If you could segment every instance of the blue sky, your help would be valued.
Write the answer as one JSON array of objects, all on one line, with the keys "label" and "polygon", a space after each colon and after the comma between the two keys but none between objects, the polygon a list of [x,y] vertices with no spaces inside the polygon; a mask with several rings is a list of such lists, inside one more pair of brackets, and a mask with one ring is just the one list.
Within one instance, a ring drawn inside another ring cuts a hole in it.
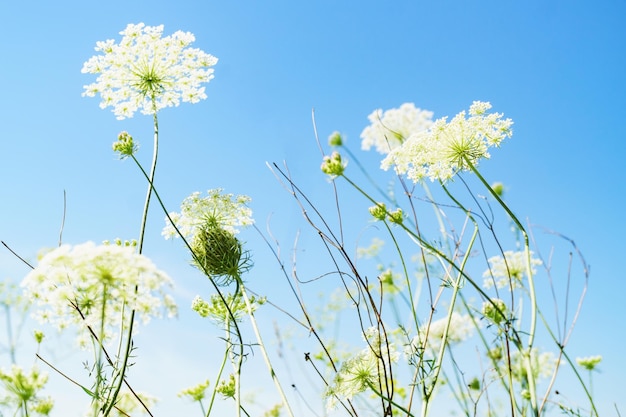
[{"label": "blue sky", "polygon": [[[626,178],[621,161],[626,151],[622,122],[626,115],[626,30],[623,24],[626,8],[624,1],[477,2],[455,1],[348,1],[126,2],[114,0],[98,7],[88,2],[0,2],[0,125],[0,238],[28,259],[35,259],[38,249],[57,244],[62,213],[63,191],[67,192],[68,208],[63,240],[69,243],[136,237],[144,195],[144,182],[130,162],[118,162],[109,147],[121,130],[129,130],[143,145],[140,159],[147,164],[150,158],[151,118],[140,115],[118,122],[110,111],[98,108],[98,100],[81,97],[82,87],[94,79],[79,72],[98,40],[113,38],[129,23],[164,24],[167,35],[178,29],[195,33],[196,46],[220,58],[213,80],[207,86],[208,99],[197,105],[186,104],[160,113],[161,151],[156,183],[172,210],[192,191],[221,187],[230,192],[250,195],[257,222],[263,226],[267,217],[274,213],[272,224],[287,248],[291,244],[295,227],[302,227],[298,210],[266,167],[266,163],[287,161],[293,174],[320,200],[328,195],[328,184],[318,171],[320,160],[311,124],[311,109],[315,109],[318,132],[323,139],[334,130],[344,132],[353,151],[359,152],[359,133],[368,124],[367,115],[376,108],[388,109],[409,101],[434,112],[436,117],[456,114],[477,99],[492,102],[494,109],[515,120],[514,134],[480,166],[487,179],[507,184],[507,200],[521,218],[554,229],[575,240],[591,267],[591,279],[582,318],[571,344],[574,357],[601,353],[605,358],[594,384],[604,415],[614,415],[613,401],[626,411],[620,385],[626,365],[619,342],[626,317],[622,297],[626,290],[623,270],[617,261],[623,257],[626,228],[621,203]],[[153,209],[145,252],[180,282],[181,297],[210,289],[194,282],[199,277],[187,267],[180,245],[160,241],[163,214]],[[4,250],[0,254],[0,278],[20,279],[26,269]],[[272,261],[258,260],[259,275],[268,274]],[[379,156],[370,153],[361,158],[375,168]]]}]

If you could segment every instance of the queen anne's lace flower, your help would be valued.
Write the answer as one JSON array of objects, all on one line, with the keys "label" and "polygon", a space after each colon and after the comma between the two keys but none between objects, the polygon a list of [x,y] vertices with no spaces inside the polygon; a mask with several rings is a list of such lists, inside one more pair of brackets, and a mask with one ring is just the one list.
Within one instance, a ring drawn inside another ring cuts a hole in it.
[{"label": "queen anne's lace flower", "polygon": [[[405,355],[410,358],[411,356],[418,355],[423,349],[424,344],[423,340],[426,336],[426,351],[431,353],[438,352],[442,343],[446,326],[448,321],[448,317],[444,317],[431,323],[429,327],[425,324],[420,330],[420,336],[415,336],[410,343],[405,349]],[[476,327],[476,325],[470,315],[462,315],[453,311],[450,321],[447,337],[447,344],[455,343],[459,343],[471,337]]]},{"label": "queen anne's lace flower", "polygon": [[[488,270],[484,271],[483,275],[484,279],[483,286],[488,289],[495,285],[498,289],[506,287],[521,288],[523,284],[523,277],[527,274],[526,265],[526,255],[524,251],[505,251],[503,256],[495,256],[488,259],[490,266]],[[530,252],[531,260],[530,258],[531,267],[541,265],[542,261],[532,257],[533,251]],[[536,270],[532,268],[532,275],[536,274]]]},{"label": "queen anne's lace flower", "polygon": [[476,166],[481,158],[490,158],[488,148],[494,146],[499,146],[503,139],[512,135],[511,126],[513,122],[509,119],[502,119],[502,114],[498,113],[486,114],[491,107],[489,103],[476,101],[470,106],[468,118],[464,110],[448,122],[446,117],[436,120],[429,129],[414,133],[399,146],[393,148],[381,163],[381,167],[386,170],[393,166],[398,174],[404,174],[414,182],[418,182],[427,177],[433,181],[438,180],[444,181],[450,179],[459,171],[470,169],[468,162]]},{"label": "queen anne's lace flower", "polygon": [[35,316],[40,322],[48,322],[55,325],[61,330],[73,325],[77,326],[79,331],[78,340],[81,345],[88,343],[88,326],[97,332],[104,316],[105,335],[100,335],[106,340],[112,336],[112,332],[127,328],[130,309],[134,309],[145,324],[153,317],[159,317],[164,309],[171,316],[176,315],[176,306],[173,298],[164,292],[164,287],[171,285],[171,279],[143,255],[137,254],[134,247],[117,245],[95,245],[92,241],[74,246],[62,245],[43,256],[37,267],[24,278],[22,284],[29,299],[37,305]]},{"label": "queen anne's lace flower", "polygon": [[396,362],[398,359],[398,354],[393,343],[388,344],[383,341],[379,332],[376,328],[372,327],[365,331],[364,336],[367,342],[368,346],[358,352],[353,356],[344,361],[338,372],[336,373],[332,384],[328,386],[325,395],[327,399],[327,408],[330,410],[335,408],[338,399],[345,399],[350,400],[356,395],[369,390],[372,386],[376,387],[384,377],[384,372],[383,368],[391,366],[387,361]]},{"label": "queen anne's lace flower", "polygon": [[372,112],[368,117],[371,124],[364,129],[361,134],[362,143],[361,145],[363,150],[369,150],[373,145],[379,153],[386,154],[400,145],[410,136],[425,130],[431,127],[433,112],[416,108],[413,103],[404,103],[398,108],[388,110],[383,112],[381,108]]},{"label": "queen anne's lace flower", "polygon": [[95,82],[85,86],[84,96],[94,97],[97,93],[102,97],[100,108],[112,106],[114,114],[120,119],[131,117],[139,109],[145,114],[152,114],[165,107],[179,106],[180,101],[194,103],[206,98],[205,89],[201,84],[209,82],[214,76],[212,67],[219,61],[215,57],[196,48],[189,47],[195,40],[194,34],[178,31],[169,36],[162,37],[163,25],[151,27],[140,24],[129,24],[120,34],[124,36],[118,45],[112,40],[98,41],[95,50],[103,54],[91,57],[82,68],[83,73],[99,74]]},{"label": "queen anne's lace flower", "polygon": [[[252,225],[254,222],[251,209],[246,206],[251,201],[248,196],[242,195],[224,194],[222,188],[208,190],[208,196],[202,198],[200,192],[195,192],[183,200],[180,213],[173,212],[168,214],[182,235],[189,240],[193,240],[199,229],[209,221],[214,221],[221,228],[235,234],[239,232],[238,227]],[[167,239],[180,237],[167,217],[166,224],[161,234]]]}]

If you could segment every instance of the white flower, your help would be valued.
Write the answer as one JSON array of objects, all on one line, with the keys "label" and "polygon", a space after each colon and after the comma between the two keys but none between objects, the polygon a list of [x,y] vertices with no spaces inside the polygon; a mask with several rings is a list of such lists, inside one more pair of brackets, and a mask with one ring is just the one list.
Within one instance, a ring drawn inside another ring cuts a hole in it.
[{"label": "white flower", "polygon": [[384,377],[385,372],[384,368],[389,368],[398,358],[398,354],[393,343],[386,343],[381,336],[377,328],[371,327],[364,332],[363,336],[369,345],[342,363],[341,367],[335,376],[333,382],[327,389],[325,393],[327,400],[327,408],[330,410],[335,407],[338,399],[344,399],[351,400],[354,396],[367,390],[372,386],[376,387]]},{"label": "white flower", "polygon": [[[424,336],[426,339],[426,350],[432,353],[439,351],[443,339],[446,326],[448,321],[448,317],[444,317],[431,323],[430,327],[423,325],[420,330],[420,336],[415,336],[411,341],[410,345],[405,348],[405,354],[408,358],[419,353],[422,349]],[[462,342],[472,336],[476,326],[469,315],[462,315],[456,312],[453,312],[450,319],[450,323],[447,336],[447,344]]]},{"label": "white flower", "polygon": [[498,146],[503,139],[512,135],[511,126],[513,122],[509,119],[502,119],[502,114],[498,113],[485,114],[492,107],[489,103],[476,101],[470,107],[467,119],[465,111],[460,112],[448,123],[446,117],[436,120],[429,129],[414,133],[399,146],[393,148],[381,163],[381,167],[386,170],[393,166],[398,174],[404,174],[416,183],[427,177],[433,181],[438,180],[444,181],[453,177],[458,171],[470,169],[468,162],[476,166],[481,158],[490,158],[489,147]]},{"label": "white flower", "polygon": [[37,267],[24,278],[22,284],[29,299],[38,306],[34,316],[41,322],[50,322],[62,330],[74,325],[78,327],[78,338],[80,346],[85,346],[88,340],[84,336],[89,333],[87,325],[97,332],[103,319],[105,333],[99,336],[106,340],[112,337],[113,332],[128,328],[129,310],[134,309],[145,325],[153,317],[159,317],[164,309],[171,316],[176,314],[176,306],[171,296],[165,294],[163,288],[171,285],[171,279],[161,271],[145,256],[137,254],[133,246],[107,245],[95,245],[92,241],[74,246],[62,245],[43,256]]},{"label": "white flower", "polygon": [[[490,268],[483,273],[484,281],[483,286],[488,289],[495,285],[498,289],[506,287],[521,288],[523,277],[527,274],[526,263],[526,255],[524,251],[505,251],[503,256],[495,256],[488,259]],[[532,257],[533,253],[531,250],[530,254],[531,258],[530,260],[531,266],[537,266],[542,264],[541,260]],[[537,272],[533,267],[531,271],[533,275]]]},{"label": "white flower", "polygon": [[[168,215],[185,238],[192,241],[199,227],[203,226],[209,220],[215,220],[221,228],[235,234],[239,232],[238,227],[252,225],[254,222],[251,209],[246,206],[251,201],[248,196],[242,195],[224,194],[222,188],[208,190],[206,197],[201,197],[200,192],[194,192],[183,200],[180,213],[173,212]],[[166,217],[166,225],[162,231],[162,236],[168,239],[179,236],[170,221]]]},{"label": "white flower", "polygon": [[385,154],[402,144],[409,136],[427,129],[432,125],[432,120],[433,112],[416,108],[413,103],[404,103],[398,108],[388,110],[384,112],[380,109],[373,111],[368,117],[371,124],[364,129],[361,134],[362,142],[361,146],[363,150],[369,150],[372,146],[376,147],[377,152]]},{"label": "white flower", "polygon": [[196,40],[192,33],[179,31],[170,36],[162,37],[163,25],[153,27],[140,24],[129,24],[120,34],[124,36],[118,45],[112,40],[97,42],[95,50],[103,54],[91,57],[83,66],[81,72],[86,73],[99,74],[95,83],[84,86],[85,90],[83,96],[94,97],[97,93],[102,97],[100,108],[112,106],[114,114],[120,119],[131,117],[139,109],[144,114],[152,114],[166,107],[178,106],[181,101],[195,103],[206,98],[205,89],[201,84],[209,82],[214,76],[212,67],[218,62],[217,58],[198,49],[189,47]]},{"label": "white flower", "polygon": [[[556,369],[560,364],[555,355],[551,352],[539,352],[538,348],[533,348],[530,352],[530,360],[532,373],[534,379],[551,377]],[[513,377],[519,381],[526,381],[528,373],[527,370],[527,362],[523,354],[519,351],[514,351],[511,355],[511,373]],[[508,365],[504,361],[501,366],[506,369]]]}]

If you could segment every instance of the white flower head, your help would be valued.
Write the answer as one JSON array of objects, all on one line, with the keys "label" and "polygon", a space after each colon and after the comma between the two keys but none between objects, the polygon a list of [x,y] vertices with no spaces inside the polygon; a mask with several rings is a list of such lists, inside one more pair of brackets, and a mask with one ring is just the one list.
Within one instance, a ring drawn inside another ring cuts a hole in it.
[{"label": "white flower head", "polygon": [[172,281],[165,273],[157,269],[153,263],[143,255],[137,254],[134,247],[117,245],[95,245],[92,241],[74,246],[63,245],[49,252],[40,259],[38,266],[23,279],[22,285],[28,298],[37,306],[34,315],[40,322],[49,322],[61,330],[74,326],[78,328],[78,337],[79,345],[86,346],[90,332],[89,327],[97,332],[101,327],[101,321],[105,320],[104,327],[103,342],[112,337],[113,333],[129,326],[127,311],[134,310],[145,325],[153,317],[160,317],[165,309],[170,317],[176,314],[176,306],[172,297],[164,292],[164,288],[171,285]]},{"label": "white flower head", "polygon": [[476,166],[481,158],[490,158],[488,149],[493,146],[499,146],[503,139],[512,135],[511,127],[513,123],[510,119],[503,119],[500,113],[486,113],[491,107],[490,103],[476,101],[470,107],[468,117],[465,111],[461,112],[448,122],[446,117],[436,120],[429,129],[414,133],[399,146],[393,148],[381,163],[381,167],[386,170],[393,166],[398,174],[404,174],[410,179],[417,183],[427,177],[432,181],[436,180],[445,181],[453,177],[457,172],[470,169],[468,162]]},{"label": "white flower head", "polygon": [[381,108],[372,112],[368,117],[371,124],[364,129],[361,134],[362,143],[361,144],[363,150],[369,150],[373,145],[380,154],[387,154],[391,150],[399,146],[411,135],[428,129],[432,124],[432,120],[433,112],[416,108],[413,103],[404,103],[398,108],[390,109],[383,112]]},{"label": "white flower head", "polygon": [[[429,352],[438,352],[441,346],[444,336],[445,329],[448,321],[448,317],[444,317],[431,323],[429,327],[426,324],[421,327],[419,336],[415,336],[410,343],[405,349],[405,356],[409,357],[417,354],[423,349],[424,343],[424,338],[426,337],[425,349]],[[462,315],[454,311],[450,318],[450,322],[447,337],[447,344],[455,343],[459,343],[471,337],[476,327],[476,325],[470,315]]]},{"label": "white flower head", "polygon": [[[550,378],[560,365],[558,358],[550,351],[540,352],[537,348],[533,348],[530,352],[530,362],[533,378],[537,379]],[[511,373],[514,378],[519,381],[523,381],[527,380],[528,370],[525,358],[525,354],[519,351],[514,351],[511,355]],[[509,365],[503,362],[502,367],[506,369]]]},{"label": "white flower head", "polygon": [[338,399],[343,399],[350,400],[355,396],[370,389],[371,386],[376,386],[385,375],[384,368],[389,366],[393,363],[397,362],[399,356],[394,343],[385,343],[377,328],[371,327],[362,334],[368,345],[364,348],[343,362],[338,372],[335,374],[333,382],[327,388],[325,395],[327,402],[327,409],[330,410],[336,406]]},{"label": "white flower head", "polygon": [[[169,213],[170,217],[182,235],[191,242],[200,228],[210,220],[214,220],[219,227],[234,234],[238,233],[240,227],[248,226],[253,224],[252,211],[247,205],[250,201],[250,197],[243,195],[225,194],[221,188],[208,190],[206,197],[202,197],[200,192],[194,192],[183,200],[180,213],[175,212]],[[161,234],[167,239],[180,237],[167,217],[166,224]]]},{"label": "white flower head", "polygon": [[[521,288],[523,285],[523,278],[527,275],[526,262],[526,255],[524,251],[505,251],[503,256],[495,256],[488,259],[490,268],[483,273],[484,280],[483,285],[487,290],[495,285],[498,289],[506,287],[509,288]],[[531,250],[530,255],[531,272],[534,276],[536,269],[531,267],[542,265],[541,260],[532,257],[533,253]]]},{"label": "white flower head", "polygon": [[90,58],[83,66],[81,73],[99,74],[95,82],[84,87],[83,96],[95,97],[99,93],[102,99],[99,107],[104,108],[111,106],[118,119],[130,118],[138,109],[144,114],[153,114],[165,107],[177,106],[182,102],[196,103],[206,98],[205,87],[201,84],[209,82],[214,76],[212,67],[219,61],[215,57],[196,48],[189,47],[195,40],[194,34],[178,31],[169,36],[162,37],[163,25],[153,27],[140,24],[130,24],[120,33],[123,37],[119,44],[112,40],[98,41],[95,50],[101,53]]}]

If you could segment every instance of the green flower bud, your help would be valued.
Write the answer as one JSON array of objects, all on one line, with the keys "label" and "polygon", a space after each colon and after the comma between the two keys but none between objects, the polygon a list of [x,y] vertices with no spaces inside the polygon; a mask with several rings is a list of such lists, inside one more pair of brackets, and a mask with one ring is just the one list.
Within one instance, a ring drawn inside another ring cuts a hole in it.
[{"label": "green flower bud", "polygon": [[204,226],[199,227],[192,246],[193,251],[196,256],[193,264],[197,267],[220,285],[226,286],[240,277],[242,273],[250,267],[250,260],[247,252],[244,251],[241,242],[237,239],[233,233],[220,227],[214,219],[209,219]]},{"label": "green flower bud", "polygon": [[507,307],[503,300],[498,299],[493,299],[492,302],[488,301],[484,302],[482,306],[482,315],[493,323],[497,325],[505,321],[506,319]]},{"label": "green flower bud", "polygon": [[389,213],[389,214],[388,218],[390,222],[397,224],[402,224],[404,218],[403,211],[399,208],[393,212]]},{"label": "green flower bud", "polygon": [[322,172],[328,175],[332,178],[342,175],[347,164],[343,162],[339,153],[335,151],[331,156],[325,156],[321,167]]},{"label": "green flower bud", "polygon": [[496,194],[500,197],[502,197],[504,193],[505,189],[504,188],[504,184],[500,182],[496,182],[492,184],[491,187]]},{"label": "green flower bud", "polygon": [[377,205],[370,207],[369,210],[370,213],[376,220],[383,221],[386,219],[387,213],[386,205],[383,203],[377,203]]},{"label": "green flower bud", "polygon": [[124,131],[118,135],[118,141],[114,142],[112,147],[114,151],[119,154],[120,159],[124,159],[130,156],[134,155],[138,148],[134,143],[132,136],[128,132]]},{"label": "green flower bud", "polygon": [[337,147],[342,146],[343,143],[343,139],[339,131],[335,131],[329,136],[328,141],[329,145],[333,147]]}]

